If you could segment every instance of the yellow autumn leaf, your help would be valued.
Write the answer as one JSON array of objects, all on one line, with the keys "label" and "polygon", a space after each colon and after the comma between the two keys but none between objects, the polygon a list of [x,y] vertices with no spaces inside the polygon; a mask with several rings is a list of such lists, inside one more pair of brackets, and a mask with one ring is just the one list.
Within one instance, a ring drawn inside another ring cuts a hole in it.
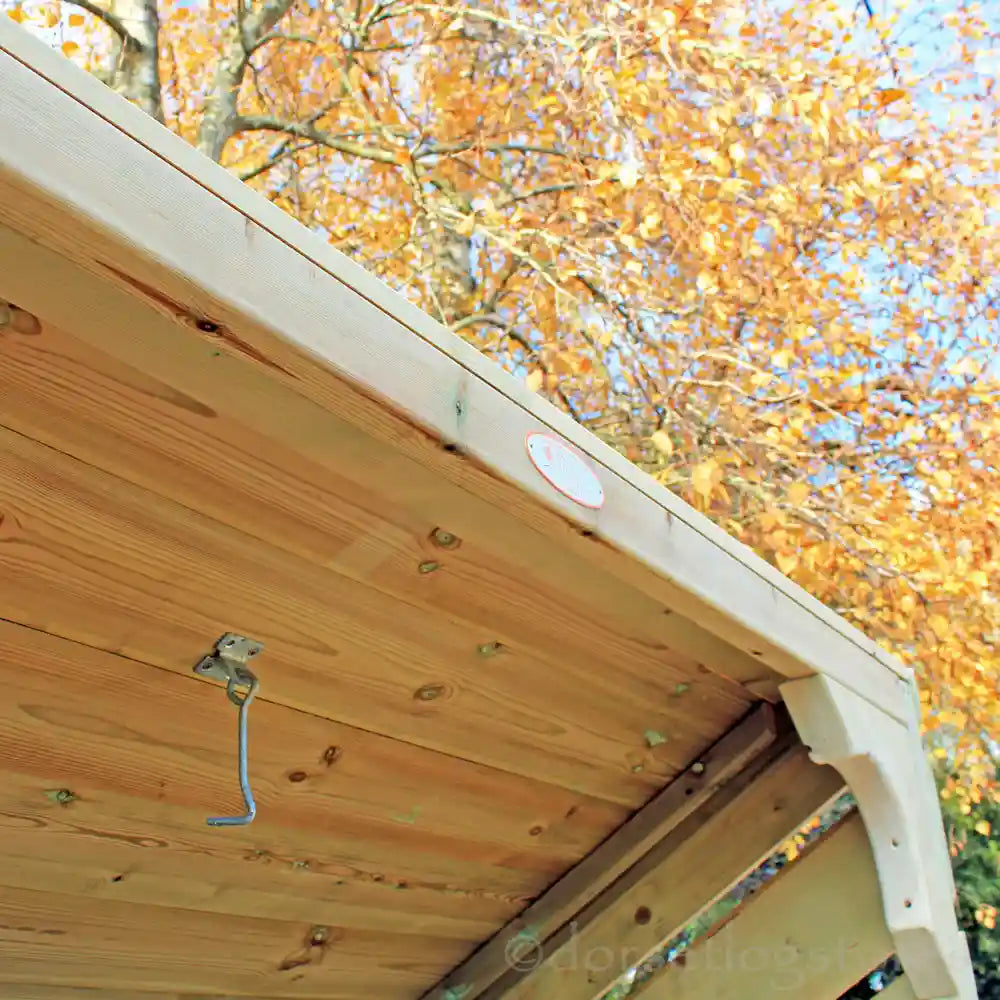
[{"label": "yellow autumn leaf", "polygon": [[721,470],[714,460],[710,459],[697,464],[692,468],[691,477],[692,485],[695,491],[705,499],[709,499],[716,484],[721,481]]},{"label": "yellow autumn leaf", "polygon": [[640,175],[638,164],[631,161],[624,164],[619,168],[618,175],[619,184],[628,189],[634,188],[638,183]]},{"label": "yellow autumn leaf", "polygon": [[651,442],[660,453],[666,456],[672,455],[674,451],[673,441],[668,433],[661,429],[654,432],[651,436]]},{"label": "yellow autumn leaf", "polygon": [[880,107],[885,107],[906,97],[908,93],[904,90],[899,88],[888,88],[877,92],[876,98]]},{"label": "yellow autumn leaf", "polygon": [[797,554],[793,552],[789,553],[778,552],[775,557],[776,564],[782,573],[789,575],[794,571],[799,564],[799,558]]},{"label": "yellow autumn leaf", "polygon": [[771,360],[775,367],[784,370],[790,368],[794,356],[792,351],[788,349],[781,349],[772,353]]},{"label": "yellow autumn leaf", "polygon": [[75,13],[69,15],[68,20],[69,27],[79,27],[83,25],[85,20],[84,16],[81,14]]},{"label": "yellow autumn leaf", "polygon": [[985,819],[981,819],[976,822],[974,829],[977,833],[983,836],[989,836],[991,832],[991,825],[989,821]]},{"label": "yellow autumn leaf", "polygon": [[707,254],[712,255],[716,252],[717,244],[715,235],[709,230],[705,230],[702,234],[700,240],[701,249]]},{"label": "yellow autumn leaf", "polygon": [[73,41],[67,41],[62,44],[61,49],[64,55],[68,57],[71,56],[79,50],[79,44]]},{"label": "yellow autumn leaf", "polygon": [[702,270],[697,274],[696,284],[699,291],[704,294],[718,291],[718,285],[713,273],[707,270]]},{"label": "yellow autumn leaf", "polygon": [[948,637],[950,630],[948,619],[939,614],[933,614],[928,619],[928,625],[938,638],[943,640]]},{"label": "yellow autumn leaf", "polygon": [[807,501],[811,494],[811,488],[807,483],[801,482],[792,483],[787,492],[787,497],[790,503],[795,506],[801,506]]},{"label": "yellow autumn leaf", "polygon": [[9,18],[17,23],[23,23],[25,16],[23,10],[20,4],[19,4],[7,10],[7,15]]},{"label": "yellow autumn leaf", "polygon": [[543,385],[544,377],[544,372],[539,369],[535,369],[526,376],[525,382],[529,389],[535,392],[539,391]]},{"label": "yellow autumn leaf", "polygon": [[955,364],[948,369],[950,375],[957,377],[966,376],[978,376],[982,370],[983,364],[969,355],[965,355]]}]

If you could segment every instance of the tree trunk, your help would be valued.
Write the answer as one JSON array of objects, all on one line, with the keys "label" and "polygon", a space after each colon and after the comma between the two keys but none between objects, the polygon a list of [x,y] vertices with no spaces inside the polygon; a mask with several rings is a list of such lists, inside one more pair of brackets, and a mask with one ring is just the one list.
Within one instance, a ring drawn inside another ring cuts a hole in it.
[{"label": "tree trunk", "polygon": [[121,43],[117,52],[112,55],[105,79],[110,87],[141,108],[157,121],[163,121],[158,51],[159,23],[156,0],[112,0],[108,13],[118,24],[117,29],[110,19],[105,19],[117,33]]}]

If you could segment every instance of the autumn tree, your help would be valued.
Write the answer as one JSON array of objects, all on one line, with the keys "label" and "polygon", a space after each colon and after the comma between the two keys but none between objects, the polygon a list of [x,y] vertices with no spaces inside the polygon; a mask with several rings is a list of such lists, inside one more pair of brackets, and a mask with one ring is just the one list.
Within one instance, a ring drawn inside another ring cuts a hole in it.
[{"label": "autumn tree", "polygon": [[984,745],[997,737],[1000,533],[1000,416],[996,362],[1000,279],[996,56],[1000,17],[975,3],[895,5],[890,17],[867,2],[758,3],[711,0],[450,1],[446,0],[44,0],[9,6],[9,12],[316,232],[397,287],[918,669],[927,729],[936,754],[961,764],[965,789],[983,788],[993,779]]}]

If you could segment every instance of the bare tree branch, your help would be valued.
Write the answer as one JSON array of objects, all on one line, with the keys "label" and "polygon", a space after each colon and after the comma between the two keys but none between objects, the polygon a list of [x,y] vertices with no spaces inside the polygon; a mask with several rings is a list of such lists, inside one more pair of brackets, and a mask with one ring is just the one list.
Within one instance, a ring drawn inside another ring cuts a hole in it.
[{"label": "bare tree branch", "polygon": [[273,41],[289,41],[315,45],[319,44],[318,40],[312,36],[294,33],[285,33],[272,31],[265,34],[254,42],[250,47],[249,52],[251,54]]},{"label": "bare tree branch", "polygon": [[316,143],[311,141],[304,142],[298,145],[293,145],[291,137],[283,142],[269,155],[265,161],[256,167],[239,174],[239,179],[244,182],[250,181],[271,169],[284,160],[299,153],[304,152],[315,147]]},{"label": "bare tree branch", "polygon": [[245,131],[273,131],[308,140],[345,154],[383,163],[398,164],[396,152],[364,144],[348,138],[324,133],[309,122],[286,121],[275,116],[263,115],[240,115],[233,120],[233,134]]},{"label": "bare tree branch", "polygon": [[421,147],[415,152],[416,156],[450,155],[474,149],[480,149],[490,152],[505,152],[535,153],[568,158],[580,158],[580,154],[560,147],[509,142],[505,143],[484,143],[479,139],[446,143],[434,143]]},{"label": "bare tree branch", "polygon": [[68,2],[95,16],[113,30],[125,45],[139,46],[139,42],[128,30],[123,21],[112,12],[101,7],[89,0],[68,0]]},{"label": "bare tree branch", "polygon": [[157,121],[163,122],[161,83],[159,71],[159,18],[156,0],[107,0],[108,7],[99,6],[94,0],[68,0],[74,5],[94,16],[111,29],[120,43],[117,49],[110,51],[105,64],[96,75],[107,85],[143,110]]},{"label": "bare tree branch", "polygon": [[238,7],[239,15],[226,33],[216,70],[213,86],[207,101],[196,144],[198,149],[216,162],[220,161],[226,144],[237,130],[239,91],[252,53],[292,6],[294,0],[271,0],[249,12],[244,12],[242,4]]}]

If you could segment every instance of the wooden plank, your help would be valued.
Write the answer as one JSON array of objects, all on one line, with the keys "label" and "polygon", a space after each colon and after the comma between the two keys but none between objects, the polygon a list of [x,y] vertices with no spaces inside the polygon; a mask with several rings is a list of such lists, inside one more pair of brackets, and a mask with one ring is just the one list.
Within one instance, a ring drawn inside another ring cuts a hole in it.
[{"label": "wooden plank", "polygon": [[[191,994],[183,995],[175,991],[151,993],[86,987],[69,987],[34,984],[19,983],[7,985],[7,1000],[196,1000]],[[230,1000],[245,1000],[245,998],[230,997]],[[196,999],[205,1000],[204,996]]]},{"label": "wooden plank", "polygon": [[789,995],[810,1000],[835,1000],[894,951],[883,915],[877,873],[863,821],[856,812],[828,833],[797,861],[741,906],[717,932],[695,944],[680,961],[667,965],[639,994],[645,1000],[770,1000],[777,995]]},{"label": "wooden plank", "polygon": [[[476,893],[499,895],[508,916],[621,823],[625,811],[608,803],[260,701],[251,707],[250,771],[259,810],[250,841],[262,851],[277,851],[282,844],[314,857],[362,870],[354,878],[425,889],[430,899],[464,889],[469,916],[476,918]],[[193,830],[203,830],[205,817],[237,806],[234,715],[222,688],[0,621],[0,768],[19,779],[0,782],[0,810],[9,815],[17,804],[35,845],[22,844],[22,854],[70,863],[107,863],[121,871],[135,859],[76,854],[72,835],[56,838],[58,846],[43,852],[40,833],[55,816],[76,819],[85,803],[109,818],[122,817],[123,799],[129,799],[128,814],[151,825],[167,812],[176,831],[181,817]],[[401,892],[391,902],[402,920],[417,901],[412,892]],[[66,809],[47,799],[46,791],[68,788],[76,798]],[[207,844],[228,844],[231,831],[205,831]],[[18,835],[13,831],[0,847],[0,853],[17,854]],[[12,864],[0,880],[21,877]],[[160,866],[145,874],[161,877],[172,873]],[[223,896],[207,896],[211,906],[222,906]],[[496,917],[499,908],[490,900],[485,911]],[[377,910],[385,910],[387,894],[382,891]],[[440,905],[454,913],[454,903],[445,898]]]},{"label": "wooden plank", "polygon": [[[92,987],[73,987],[19,983],[6,985],[8,992],[5,996],[5,1000],[220,1000],[217,994],[204,994],[180,993],[175,990],[156,992],[96,988]],[[241,996],[226,993],[226,1000],[250,1000],[245,994]],[[267,997],[255,996],[252,1000],[271,1000]]]},{"label": "wooden plank", "polygon": [[[689,706],[687,718],[668,688],[628,683],[606,670],[591,674],[570,660],[558,671],[514,645],[492,658],[477,653],[484,633],[361,585],[137,488],[5,428],[0,428],[0,511],[4,516],[0,554],[0,600],[6,617],[30,626],[190,675],[192,665],[218,635],[233,628],[266,643],[260,665],[263,698],[520,775],[543,773],[552,783],[633,806],[648,799],[653,760],[669,775],[672,754],[696,755],[710,739],[715,723]],[[650,753],[646,732],[666,733],[665,742]],[[430,702],[419,695],[429,687],[442,696]],[[631,772],[633,758],[642,762],[642,772]],[[733,698],[730,705],[743,711],[745,703]]]},{"label": "wooden plank", "polygon": [[501,932],[454,971],[428,995],[428,1000],[443,1000],[460,992],[469,999],[480,994],[508,970],[513,949],[526,934],[534,941],[544,941],[631,867],[670,832],[704,805],[728,781],[735,777],[774,743],[778,732],[772,707],[763,705],[717,743],[693,767],[668,786],[505,927]]},{"label": "wooden plank", "polygon": [[[403,325],[414,316],[386,288],[347,265],[319,240],[256,199],[221,169],[197,158],[186,145],[73,74],[33,47],[29,59],[83,95],[79,100],[57,91],[33,70],[9,57],[0,65],[5,90],[17,96],[4,107],[5,150],[0,167],[9,180],[4,216],[24,232],[122,280],[179,318],[208,319],[207,337],[241,363],[265,369],[271,379],[330,410],[345,404],[345,395],[328,371],[332,363],[356,385],[389,400],[398,412],[392,416],[376,405],[356,410],[354,419],[427,460],[427,442],[412,421],[477,461],[438,460],[437,466],[451,482],[494,503],[509,500],[508,513],[535,528],[553,512],[588,532],[562,531],[566,546],[589,557],[628,584],[668,604],[704,628],[751,653],[786,677],[806,676],[820,669],[893,714],[905,700],[911,674],[878,650],[877,646],[632,467],[482,358],[422,317],[418,329]],[[544,485],[524,454],[524,433],[551,427],[572,438],[594,455],[607,500],[601,512],[589,515]],[[2,43],[8,52],[27,44],[8,26]],[[158,155],[148,155],[124,130],[139,133]],[[61,204],[75,213],[53,225],[53,208]],[[100,105],[115,125],[97,117],[88,105]],[[594,533],[611,544],[593,544]]]},{"label": "wooden plank", "polygon": [[[47,856],[32,848],[25,829],[33,817],[20,817],[23,827],[14,843],[4,843],[0,852],[0,887],[55,892],[87,899],[108,899],[140,904],[152,910],[159,906],[196,910],[221,916],[256,916],[282,921],[332,924],[390,935],[416,933],[461,942],[468,948],[490,934],[512,907],[502,899],[466,892],[447,893],[409,883],[350,882],[345,879],[295,870],[291,864],[276,864],[277,855],[269,856],[270,864],[252,863],[250,850],[239,860],[218,862],[218,858],[118,844],[105,845],[89,834],[45,837],[45,848],[67,850],[65,855]],[[0,824],[6,831],[13,818],[5,813]]]},{"label": "wooden plank", "polygon": [[[175,991],[153,993],[86,987],[71,987],[21,983],[16,984],[7,984],[7,1000],[209,1000],[205,995],[181,994]],[[237,997],[230,995],[228,1000],[246,1000],[246,997]]]},{"label": "wooden plank", "polygon": [[408,1000],[440,972],[440,963],[461,957],[461,943],[417,934],[389,935],[325,925],[321,928],[254,917],[228,916],[222,920],[215,914],[15,889],[0,894],[0,982],[113,989],[276,997],[339,998],[350,1000],[370,995]]},{"label": "wooden plank", "polygon": [[659,845],[548,941],[528,951],[496,984],[482,995],[483,1000],[590,1000],[675,934],[771,852],[795,828],[820,811],[843,790],[843,781],[833,769],[812,764],[804,747],[799,745],[777,751],[773,760],[751,768],[723,787],[709,802],[668,835]]}]

